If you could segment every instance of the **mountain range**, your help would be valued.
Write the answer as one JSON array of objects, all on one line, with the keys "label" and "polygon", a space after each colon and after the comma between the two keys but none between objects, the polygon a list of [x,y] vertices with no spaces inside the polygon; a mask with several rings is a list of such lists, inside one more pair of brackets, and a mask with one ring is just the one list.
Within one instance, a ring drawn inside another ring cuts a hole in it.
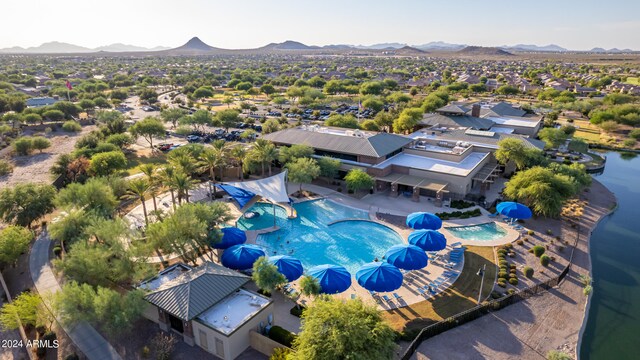
[{"label": "mountain range", "polygon": [[[567,52],[572,50],[553,44],[541,46],[533,44],[519,44],[510,46],[506,45],[495,47],[481,47],[437,41],[418,45],[410,45],[396,42],[365,45],[336,44],[321,46],[306,45],[300,42],[289,40],[279,43],[271,43],[255,49],[241,49],[235,50],[218,48],[208,45],[198,38],[194,37],[180,47],[172,48],[160,46],[149,48],[119,43],[94,48],[90,48],[62,42],[48,42],[36,47],[23,48],[15,47],[0,49],[0,54],[64,54],[107,53],[145,53],[152,52],[160,54],[197,54],[230,53],[263,53],[300,51],[321,52],[327,53],[336,52],[360,52],[364,51],[381,52],[393,52],[394,54],[413,55],[423,54],[434,51],[460,51],[464,53],[490,55],[510,55],[514,52]],[[634,52],[629,49],[615,49],[594,48],[586,52],[597,53],[621,53]]]}]

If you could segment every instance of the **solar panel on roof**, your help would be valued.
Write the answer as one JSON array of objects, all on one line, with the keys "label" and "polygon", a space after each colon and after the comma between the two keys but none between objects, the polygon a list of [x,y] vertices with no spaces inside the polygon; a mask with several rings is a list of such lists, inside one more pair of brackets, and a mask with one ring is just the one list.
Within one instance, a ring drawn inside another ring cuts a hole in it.
[{"label": "solar panel on roof", "polygon": [[464,134],[471,135],[487,137],[493,137],[495,134],[495,132],[487,131],[475,130],[471,129],[467,129]]}]

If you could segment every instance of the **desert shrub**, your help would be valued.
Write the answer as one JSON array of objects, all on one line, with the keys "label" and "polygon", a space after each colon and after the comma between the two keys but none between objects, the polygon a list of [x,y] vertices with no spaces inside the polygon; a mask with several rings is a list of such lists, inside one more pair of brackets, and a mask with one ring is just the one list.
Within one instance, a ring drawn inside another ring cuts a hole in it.
[{"label": "desert shrub", "polygon": [[555,350],[551,350],[547,353],[546,358],[548,360],[573,360],[573,357],[563,352]]},{"label": "desert shrub", "polygon": [[497,252],[498,255],[502,255],[507,253],[507,250],[505,249],[499,249]]},{"label": "desert shrub", "polygon": [[511,274],[516,274],[517,270],[515,269],[510,269],[509,272]]},{"label": "desert shrub", "polygon": [[537,245],[532,248],[533,252],[533,254],[537,257],[541,257],[545,252],[545,248],[542,246]]},{"label": "desert shrub", "polygon": [[518,279],[514,277],[515,278],[510,278],[509,281],[510,284],[515,286],[518,285]]},{"label": "desert shrub", "polygon": [[510,252],[508,253],[509,257],[513,258],[516,257],[516,253],[514,252]]},{"label": "desert shrub", "polygon": [[510,295],[515,293],[516,291],[515,289],[511,288],[509,289],[507,289],[507,293]]},{"label": "desert shrub", "polygon": [[546,232],[547,235],[553,235],[553,231],[551,229],[547,229]]},{"label": "desert shrub", "polygon": [[524,246],[524,242],[521,238],[520,240],[517,240],[516,244],[517,242],[517,244],[522,246],[523,244]]},{"label": "desert shrub", "polygon": [[500,266],[505,265],[506,265],[509,263],[505,260],[500,260],[499,263]]},{"label": "desert shrub", "polygon": [[499,281],[498,280],[497,285],[503,288],[507,287],[506,286],[506,282],[502,281]]},{"label": "desert shrub", "polygon": [[295,334],[294,334],[287,330],[281,327],[277,326],[272,326],[268,334],[269,338],[288,347],[291,347],[293,342],[295,338]]},{"label": "desert shrub", "polygon": [[144,346],[141,350],[141,356],[144,358],[149,358],[151,351],[149,347],[148,346]]},{"label": "desert shrub", "polygon": [[269,360],[286,360],[291,352],[291,350],[287,348],[275,348],[272,354],[269,358]]},{"label": "desert shrub", "polygon": [[493,290],[490,295],[492,299],[498,299],[502,297],[503,295],[503,294],[495,290]]},{"label": "desert shrub", "polygon": [[547,255],[545,254],[540,257],[540,261],[541,265],[546,266],[544,267],[548,266],[551,260],[551,258]]},{"label": "desert shrub", "polygon": [[590,285],[586,285],[583,289],[583,294],[586,296],[590,295],[590,294],[592,291],[592,286]]},{"label": "desert shrub", "polygon": [[505,244],[504,247],[504,248],[508,250],[509,249],[513,248],[513,244],[511,243],[507,243],[509,244]]},{"label": "desert shrub", "polygon": [[534,236],[535,234],[536,233],[532,230],[528,230],[527,233],[529,236]]},{"label": "desert shrub", "polygon": [[80,132],[82,129],[81,125],[75,121],[71,120],[63,123],[62,127],[63,131],[68,132]]},{"label": "desert shrub", "polygon": [[514,264],[510,264],[509,267],[511,269],[516,269],[516,265]]},{"label": "desert shrub", "polygon": [[534,269],[530,267],[526,266],[523,271],[524,273],[527,278],[532,278],[534,273]]},{"label": "desert shrub", "polygon": [[505,278],[509,275],[507,274],[509,273],[500,271],[498,274],[498,278]]},{"label": "desert shrub", "polygon": [[5,160],[1,159],[0,160],[0,176],[4,176],[9,174],[13,171],[13,167],[11,163]]},{"label": "desert shrub", "polygon": [[18,155],[25,156],[23,155],[28,155],[33,149],[33,143],[31,138],[27,137],[23,137],[18,139],[13,142],[14,149]]}]

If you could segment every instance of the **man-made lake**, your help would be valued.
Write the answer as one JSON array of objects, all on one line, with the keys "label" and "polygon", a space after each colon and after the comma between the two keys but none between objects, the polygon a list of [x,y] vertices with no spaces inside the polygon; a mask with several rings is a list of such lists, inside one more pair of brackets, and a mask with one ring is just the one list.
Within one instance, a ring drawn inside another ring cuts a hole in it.
[{"label": "man-made lake", "polygon": [[593,291],[587,324],[580,348],[580,359],[607,359],[638,359],[640,352],[640,156],[635,157],[614,152],[606,153],[607,161],[604,173],[595,177],[616,195],[619,207],[610,217],[603,219],[592,235],[590,245],[593,279]]}]

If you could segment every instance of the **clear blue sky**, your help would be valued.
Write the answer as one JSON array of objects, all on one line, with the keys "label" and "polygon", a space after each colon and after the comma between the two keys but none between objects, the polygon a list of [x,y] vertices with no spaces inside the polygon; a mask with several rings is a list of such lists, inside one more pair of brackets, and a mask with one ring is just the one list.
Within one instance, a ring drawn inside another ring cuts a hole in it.
[{"label": "clear blue sky", "polygon": [[322,0],[318,1],[300,0],[104,0],[2,0],[2,32],[0,36],[0,47],[19,46],[28,47],[51,41],[61,41],[89,47],[118,43],[146,46],[179,46],[195,35],[212,46],[227,48],[253,48],[272,42],[294,40],[315,45],[338,44],[369,44],[385,42],[416,44],[439,41],[487,46],[533,43],[543,45],[552,43],[572,49],[589,49],[595,47],[640,49],[640,0],[582,0],[517,0],[459,0],[455,1],[417,0]]}]

